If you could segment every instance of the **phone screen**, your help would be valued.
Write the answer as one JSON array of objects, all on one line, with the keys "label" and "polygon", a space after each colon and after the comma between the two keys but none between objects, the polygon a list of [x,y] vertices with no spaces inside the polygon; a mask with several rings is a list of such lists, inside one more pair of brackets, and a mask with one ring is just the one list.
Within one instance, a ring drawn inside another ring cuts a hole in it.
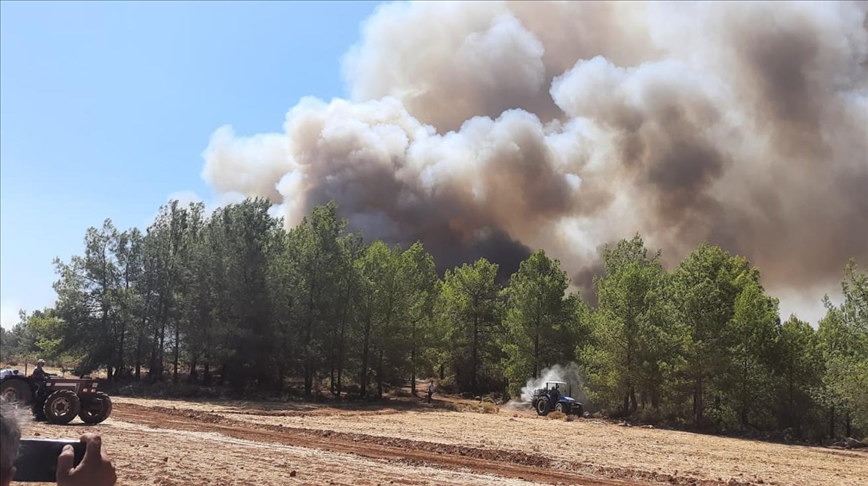
[{"label": "phone screen", "polygon": [[56,482],[57,460],[65,445],[71,445],[74,450],[74,466],[78,465],[83,459],[86,447],[85,443],[79,440],[53,439],[21,439],[20,444],[19,455],[15,463],[16,471],[12,481],[27,482]]}]

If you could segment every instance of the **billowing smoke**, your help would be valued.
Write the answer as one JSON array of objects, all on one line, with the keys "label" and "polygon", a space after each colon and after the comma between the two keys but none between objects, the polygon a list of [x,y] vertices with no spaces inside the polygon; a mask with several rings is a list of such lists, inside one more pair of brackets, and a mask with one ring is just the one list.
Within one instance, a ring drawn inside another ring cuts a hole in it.
[{"label": "billowing smoke", "polygon": [[586,405],[587,401],[583,389],[583,381],[580,369],[576,363],[570,362],[567,366],[555,365],[550,368],[546,368],[540,373],[540,377],[536,379],[529,379],[521,391],[521,400],[526,403],[531,401],[535,390],[543,388],[546,382],[551,382],[556,381],[568,383],[567,389],[562,389],[560,393],[567,394],[572,393],[572,397]]},{"label": "billowing smoke", "polygon": [[779,292],[835,283],[848,257],[868,261],[868,3],[806,2],[793,3],[723,2],[642,4],[630,2],[423,2],[382,5],[364,24],[360,41],[343,60],[349,100],[304,98],[288,112],[282,132],[238,137],[229,126],[216,130],[206,151],[203,176],[218,192],[270,198],[293,226],[313,206],[335,198],[352,227],[363,229],[366,237],[407,244],[421,239],[443,268],[485,256],[512,272],[531,249],[543,247],[584,283],[594,271],[600,245],[641,232],[650,247],[663,248],[670,265],[705,240],[746,256],[763,271],[768,288]]}]

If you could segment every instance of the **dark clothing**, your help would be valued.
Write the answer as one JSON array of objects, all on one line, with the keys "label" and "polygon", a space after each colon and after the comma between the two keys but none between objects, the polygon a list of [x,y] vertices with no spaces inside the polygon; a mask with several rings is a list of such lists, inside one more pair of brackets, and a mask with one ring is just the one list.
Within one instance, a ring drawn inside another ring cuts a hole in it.
[{"label": "dark clothing", "polygon": [[35,368],[31,376],[34,380],[36,380],[43,381],[47,379],[47,373],[40,367],[36,367],[38,368]]},{"label": "dark clothing", "polygon": [[37,383],[37,395],[43,395],[46,391],[46,381],[49,375],[40,367],[34,368],[31,378]]}]

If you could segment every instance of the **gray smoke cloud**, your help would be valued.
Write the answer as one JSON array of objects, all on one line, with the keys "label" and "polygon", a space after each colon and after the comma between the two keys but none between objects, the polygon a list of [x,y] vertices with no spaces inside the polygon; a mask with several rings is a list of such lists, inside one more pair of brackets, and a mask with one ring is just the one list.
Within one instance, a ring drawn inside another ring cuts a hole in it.
[{"label": "gray smoke cloud", "polygon": [[774,3],[494,2],[396,3],[382,6],[364,23],[360,40],[342,59],[349,100],[304,98],[288,111],[282,132],[238,137],[229,126],[218,128],[204,153],[203,177],[217,192],[266,197],[279,207],[290,227],[314,206],[335,198],[343,216],[368,237],[406,244],[421,239],[443,267],[486,256],[512,272],[531,249],[542,247],[559,259],[582,288],[598,266],[598,247],[639,232],[673,264],[700,242],[708,241],[745,256],[759,266],[770,290],[780,292],[835,285],[849,256],[868,262],[868,3]]}]

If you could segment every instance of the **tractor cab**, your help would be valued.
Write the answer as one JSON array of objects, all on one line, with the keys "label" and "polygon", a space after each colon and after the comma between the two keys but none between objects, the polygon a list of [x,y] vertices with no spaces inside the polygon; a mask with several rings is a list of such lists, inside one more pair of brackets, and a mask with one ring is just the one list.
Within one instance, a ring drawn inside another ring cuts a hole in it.
[{"label": "tractor cab", "polygon": [[545,389],[549,391],[550,393],[558,395],[572,395],[567,390],[569,389],[569,385],[567,383],[558,381],[552,382],[545,382]]},{"label": "tractor cab", "polygon": [[532,403],[533,408],[540,416],[544,416],[553,411],[557,411],[566,414],[573,414],[582,416],[584,412],[582,404],[571,397],[571,387],[568,383],[560,381],[550,381],[544,383],[544,388],[538,389],[534,392]]}]

